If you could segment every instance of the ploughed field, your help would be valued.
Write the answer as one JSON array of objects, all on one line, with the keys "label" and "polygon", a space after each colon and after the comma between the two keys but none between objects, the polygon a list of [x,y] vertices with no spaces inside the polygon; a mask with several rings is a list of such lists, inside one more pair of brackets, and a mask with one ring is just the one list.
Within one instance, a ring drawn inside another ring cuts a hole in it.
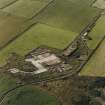
[{"label": "ploughed field", "polygon": [[[0,33],[1,31],[0,38],[0,47],[4,47],[0,51],[0,64],[3,64],[8,56],[11,52],[16,52],[23,55],[27,53],[31,50],[32,50],[41,45],[48,45],[46,46],[54,47],[60,49],[64,49],[67,45],[73,41],[76,36],[79,35],[80,32],[92,19],[94,17],[102,10],[95,8],[94,9],[91,5],[93,2],[93,0],[86,0],[88,1],[82,0],[83,1],[77,0],[18,0],[14,2],[11,2],[13,3],[7,5],[6,7],[1,9],[2,15],[7,14],[6,17],[11,19],[7,19],[7,21],[2,23],[3,18],[1,21]],[[32,22],[34,25],[31,28]],[[34,23],[38,22],[35,25]],[[12,23],[14,24],[9,24]]]}]

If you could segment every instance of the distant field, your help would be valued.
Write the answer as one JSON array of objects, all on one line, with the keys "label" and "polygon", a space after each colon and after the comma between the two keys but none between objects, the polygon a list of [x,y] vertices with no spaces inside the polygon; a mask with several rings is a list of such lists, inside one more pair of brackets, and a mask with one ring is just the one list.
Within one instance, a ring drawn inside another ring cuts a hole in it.
[{"label": "distant field", "polygon": [[66,47],[70,42],[74,40],[74,39],[77,35],[78,34],[70,31],[64,31],[60,29],[55,28],[42,24],[38,24],[36,25],[35,25],[29,30],[25,32],[22,36],[18,38],[2,50],[1,49],[0,56],[0,63],[2,63],[2,61],[8,57],[8,54],[12,53],[10,52],[15,52],[20,54],[22,55],[26,54],[30,51],[41,45],[46,45],[48,46],[57,48],[62,49]]},{"label": "distant field", "polygon": [[51,0],[42,0],[44,1],[40,0],[18,0],[17,2],[11,5],[6,8],[3,9],[3,11],[13,14],[17,16],[28,18],[31,18],[32,17],[47,5]]},{"label": "distant field", "polygon": [[[95,76],[105,76],[105,39],[102,44],[97,50],[91,58],[86,65],[82,70],[80,73],[80,75]],[[92,41],[91,40],[89,44],[90,48],[94,49],[97,45],[101,39],[102,39],[105,34],[105,28],[104,30],[105,24],[105,16],[102,16],[97,23],[97,24],[96,26],[90,34],[90,37],[91,35],[93,40]]]},{"label": "distant field", "polygon": [[94,0],[56,0],[51,4],[53,5],[49,5],[42,13],[37,16],[38,20],[43,23],[50,25],[54,27],[61,28],[65,30],[70,30],[74,32],[80,33],[80,32],[92,19],[94,17],[98,14],[100,10],[92,7],[90,6],[93,1]]},{"label": "distant field", "polygon": [[31,85],[27,86],[20,88],[13,92],[9,95],[8,96],[7,98],[6,96],[4,103],[3,101],[3,105],[60,105],[60,104],[57,99],[53,96],[51,96],[48,92],[44,91],[40,90],[42,89],[38,89],[34,86]]},{"label": "distant field", "polygon": [[15,34],[17,33],[24,22],[25,19],[18,17],[10,15],[4,12],[1,12],[0,10],[0,47],[2,47],[4,45],[10,40],[17,35]]},{"label": "distant field", "polygon": [[16,1],[18,0],[0,0],[0,9],[1,9],[9,5],[10,4],[15,2]]}]

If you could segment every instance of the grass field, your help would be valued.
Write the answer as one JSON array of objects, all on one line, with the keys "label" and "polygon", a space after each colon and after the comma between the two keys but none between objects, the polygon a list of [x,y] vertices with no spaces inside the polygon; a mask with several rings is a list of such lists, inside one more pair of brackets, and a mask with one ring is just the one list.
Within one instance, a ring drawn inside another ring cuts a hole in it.
[{"label": "grass field", "polygon": [[[25,27],[29,27],[31,25],[29,21],[29,23],[28,25],[28,21],[24,21],[28,18],[29,18],[34,15],[47,4],[50,0],[39,0],[41,1],[37,0],[16,0],[18,1],[14,0],[0,0],[0,5],[3,5],[1,6],[5,5],[5,6],[9,4],[10,4],[12,5],[10,5],[5,8],[4,7],[4,12],[2,8],[0,11],[0,48],[7,44],[7,43],[15,37],[16,37],[19,32],[20,34],[20,29],[21,31]],[[15,16],[16,14],[20,16]],[[19,17],[22,16],[24,17]],[[13,4],[11,4],[12,2]],[[27,10],[28,8],[28,12]],[[6,10],[8,11],[5,11]],[[24,18],[25,17],[27,18]]]},{"label": "grass field", "polygon": [[18,0],[0,0],[0,9],[1,9],[12,3],[13,3]]},{"label": "grass field", "polygon": [[[45,91],[43,91],[39,89],[36,88],[35,85],[27,85],[29,86],[25,86],[15,90],[15,91],[12,92],[6,97],[4,102],[3,105],[38,105],[36,104],[41,105],[60,105],[57,99],[58,98],[56,98]],[[5,74],[1,74],[0,72],[0,98],[2,94],[13,88],[17,86],[17,83],[16,85],[17,80],[16,79],[11,77],[12,76]]]},{"label": "grass field", "polygon": [[[90,5],[92,4],[94,0],[56,0],[37,16],[37,19],[39,23],[33,25],[30,29],[26,31],[22,34],[20,34],[21,36],[16,39],[7,46],[0,51],[0,65],[4,63],[8,57],[10,53],[15,52],[21,55],[24,55],[41,45],[47,45],[47,46],[56,48],[60,49],[64,49],[70,42],[74,40],[74,39],[86,25],[90,22],[93,17],[97,15],[100,11],[99,9],[91,7]],[[18,1],[2,10],[5,12],[0,12],[0,47],[4,45],[14,37],[16,36],[16,32],[17,33],[24,27],[20,27],[26,22],[28,28],[28,22],[24,21],[28,18],[28,19],[32,17],[42,9],[51,0],[16,0]],[[60,104],[56,98],[45,91],[39,90],[41,89],[36,88],[36,86],[29,85],[29,86],[22,87],[12,92],[6,97],[4,103],[3,101],[3,105],[60,105]],[[81,75],[101,75],[101,76],[105,75],[105,58],[104,60],[105,54],[104,56],[105,48],[105,40],[103,43],[89,61],[87,65],[82,69]],[[105,18],[103,15],[97,23],[95,27],[89,35],[92,37],[92,41],[89,41],[88,44],[91,49],[94,49],[99,41],[101,40],[105,32],[104,28],[105,24]],[[17,80],[13,78],[9,75],[4,74],[0,74],[0,93],[2,93],[11,88],[16,86],[17,84],[16,85]],[[5,6],[14,1],[15,0],[1,0],[0,3],[0,8],[4,7]],[[67,94],[66,98],[70,99]],[[63,89],[64,93],[66,92]],[[74,79],[73,82],[75,84]],[[72,86],[71,84],[68,86]],[[33,20],[34,21],[35,17]]]},{"label": "grass field", "polygon": [[[105,40],[104,40],[100,47],[99,47],[89,61],[80,73],[80,75],[95,76],[105,76]],[[96,26],[90,34],[90,37],[91,35],[93,40],[89,43],[89,46],[93,49],[96,47],[99,42],[103,37],[104,35],[105,37],[105,28],[104,30],[105,24],[105,16],[102,16],[99,20]]]},{"label": "grass field", "polygon": [[30,85],[28,86],[22,87],[13,92],[11,92],[11,94],[6,97],[4,103],[3,101],[3,105],[60,105],[60,104],[56,98],[45,91],[40,90],[42,89],[38,89],[34,86]]},{"label": "grass field", "polygon": [[47,5],[50,0],[49,1],[47,0],[42,0],[44,1],[40,0],[41,1],[37,0],[18,0],[17,2],[3,9],[3,11],[13,14],[17,16],[28,18],[31,18],[32,17]]},{"label": "grass field", "polygon": [[65,48],[70,42],[74,40],[74,39],[77,35],[77,33],[72,32],[68,31],[64,31],[60,29],[55,28],[42,24],[38,24],[36,25],[35,25],[29,30],[25,32],[22,36],[18,38],[2,50],[1,49],[0,56],[0,62],[1,64],[3,60],[6,59],[11,52],[15,52],[19,54],[24,55],[26,54],[30,51],[41,45],[47,45],[47,46],[61,49]]},{"label": "grass field", "polygon": [[0,96],[5,92],[14,87],[17,86],[16,82],[17,80],[9,75],[1,73],[0,74]]},{"label": "grass field", "polygon": [[104,78],[105,74],[105,39],[104,42],[102,44],[91,58],[87,64],[82,70],[80,74],[80,75],[89,76],[99,76],[99,77],[103,76]]},{"label": "grass field", "polygon": [[[27,52],[40,45],[46,45],[62,49],[68,45],[74,38],[88,23],[92,18],[98,14],[100,10],[95,8],[93,8],[90,6],[93,1],[93,0],[90,1],[90,0],[85,1],[83,0],[80,2],[80,0],[56,0],[51,4],[43,11],[37,16],[38,21],[43,24],[46,24],[44,25],[39,25],[35,26],[28,31],[21,37],[9,45],[0,52],[0,61],[1,63],[4,58],[7,58],[8,54],[12,52],[16,52],[21,54],[23,55],[27,53]],[[11,19],[11,17],[8,19],[9,16],[5,17],[8,18],[4,20],[7,22],[1,22],[0,29],[0,44],[1,46],[4,45],[15,36],[20,27],[23,22],[24,19],[22,18],[17,19],[17,16],[20,16],[28,18],[32,17],[35,14],[49,2],[51,0],[33,0],[18,0],[18,1],[11,5],[6,8],[3,9],[3,11],[17,15],[15,18]],[[1,21],[4,21],[2,17]],[[64,30],[66,31],[62,31],[62,29]],[[34,18],[33,21],[35,21]],[[28,9],[27,11],[25,10]],[[54,27],[56,28],[51,28]],[[5,32],[4,30],[5,28]],[[24,40],[24,44],[23,42]]]},{"label": "grass field", "polygon": [[76,4],[79,3],[77,4],[81,5],[81,2],[86,5],[91,6],[94,2],[96,0],[68,0]]},{"label": "grass field", "polygon": [[19,30],[21,26],[24,22],[25,19],[18,17],[13,16],[6,13],[0,11],[0,47],[2,47],[4,45],[10,40],[14,37]]},{"label": "grass field", "polygon": [[104,30],[105,24],[105,16],[101,16],[101,18],[97,21],[96,25],[90,33],[89,36],[93,39],[89,41],[88,42],[88,46],[92,49],[96,48],[97,44],[102,40],[105,35],[105,28]]},{"label": "grass field", "polygon": [[50,25],[54,27],[61,28],[65,30],[71,30],[71,31],[80,33],[81,30],[90,22],[92,18],[96,16],[99,12],[101,10],[94,8],[93,8],[89,5],[93,2],[89,0],[80,0],[82,1],[78,0],[55,0],[52,4],[47,7],[43,12],[42,10],[42,13],[37,16],[38,20],[43,23]]}]

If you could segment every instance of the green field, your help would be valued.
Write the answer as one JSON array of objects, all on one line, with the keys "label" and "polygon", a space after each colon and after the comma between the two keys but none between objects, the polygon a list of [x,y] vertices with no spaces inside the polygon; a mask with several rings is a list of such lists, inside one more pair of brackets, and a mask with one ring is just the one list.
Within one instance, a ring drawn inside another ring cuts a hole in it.
[{"label": "green field", "polygon": [[34,86],[30,85],[28,86],[22,87],[13,92],[9,95],[8,96],[7,98],[6,96],[4,103],[3,101],[3,105],[60,105],[60,104],[56,98],[45,91],[40,90],[42,89],[38,89]]},{"label": "green field", "polygon": [[[32,20],[34,23],[37,19],[37,21],[42,24],[35,26],[28,31],[19,38],[6,47],[2,50],[0,52],[0,63],[2,63],[7,57],[11,52],[16,52],[22,55],[26,54],[26,53],[35,48],[41,45],[48,45],[48,46],[57,48],[62,49],[66,47],[77,35],[77,33],[79,34],[82,29],[92,20],[92,18],[96,16],[100,11],[99,9],[93,8],[90,6],[93,1],[94,0],[86,0],[88,1],[82,0],[80,3],[80,0],[54,0],[51,4],[36,17],[33,19]],[[17,31],[21,30],[20,29],[21,24],[23,24],[23,21],[24,19],[32,17],[34,15],[47,4],[51,0],[18,0],[18,1],[7,7],[2,10],[15,15],[16,15],[15,17],[16,20],[12,19],[7,19],[7,21],[1,24],[0,29],[1,27],[0,43],[1,46],[4,45],[10,40],[14,37],[16,36]],[[16,19],[18,17],[17,16],[26,17],[22,20],[21,20]],[[2,20],[0,21],[3,21],[3,17]],[[13,20],[13,25],[12,23]],[[18,25],[19,23],[19,27]],[[24,40],[24,44],[23,42]]]},{"label": "green field", "polygon": [[74,32],[80,33],[80,32],[92,19],[94,17],[98,14],[100,10],[92,7],[89,5],[94,1],[92,0],[91,1],[90,3],[90,0],[55,0],[52,4],[47,7],[44,11],[37,16],[39,22],[44,23],[54,27],[61,28],[65,30],[70,30]]},{"label": "green field", "polygon": [[[6,46],[1,50],[0,51],[0,66],[6,62],[6,60],[11,53],[14,52],[23,56],[34,49],[42,45],[44,45],[62,50],[63,49],[69,45],[74,39],[84,28],[92,19],[94,17],[102,10],[95,8],[91,7],[94,0],[54,0],[47,8],[42,11],[35,17],[31,20],[29,19],[34,16],[48,4],[51,0],[18,0],[14,2],[16,0],[0,0],[0,8],[4,9],[0,9],[0,47],[1,47],[7,44],[10,40],[14,38],[15,36],[20,35],[20,36]],[[17,89],[6,96],[4,102],[3,100],[3,105],[61,105],[58,101],[56,97],[45,91],[40,89],[34,85],[28,85]],[[104,41],[100,47],[91,58],[81,72],[80,75],[93,76],[105,76],[105,39]],[[88,41],[88,46],[92,49],[94,49],[105,34],[105,16],[103,16],[97,21],[96,25],[89,35],[89,36],[93,39]],[[0,95],[6,91],[18,85],[20,85],[16,83],[20,82],[20,81],[10,75],[0,73]],[[20,34],[20,33],[25,27],[30,28],[26,31],[25,29],[25,32]],[[37,20],[37,23],[32,26],[31,25],[36,22]],[[5,8],[3,8],[7,5],[10,5]],[[12,4],[10,3],[15,2]]]},{"label": "green field", "polygon": [[[14,0],[0,0],[0,6],[5,6],[7,5],[7,7],[3,8],[5,9],[0,9],[0,48],[7,44],[8,42],[18,35],[18,33],[22,33],[20,31],[24,30],[25,26],[26,28],[30,27],[31,23],[30,25],[30,22],[26,21],[27,19],[28,18],[32,17],[32,16],[39,12],[42,8],[46,6],[46,4],[51,0],[39,0],[41,1],[37,0],[16,0],[18,1]],[[8,4],[10,4],[12,5],[10,5],[8,6]],[[22,16],[24,17],[19,17]],[[10,3],[14,3],[12,4]],[[27,10],[28,8],[28,12]]]},{"label": "green field", "polygon": [[89,48],[93,49],[96,48],[97,44],[102,40],[105,35],[105,28],[104,30],[105,24],[105,16],[101,16],[101,18],[97,21],[96,25],[90,33],[89,36],[93,39],[89,41],[88,40],[88,44]]},{"label": "green field", "polygon": [[97,50],[91,58],[87,64],[82,70],[80,74],[82,76],[93,76],[102,77],[103,76],[104,78],[105,74],[105,39],[102,44]]},{"label": "green field", "polygon": [[17,32],[21,30],[20,29],[25,20],[25,19],[11,15],[8,14],[4,12],[0,11],[0,47],[2,47],[4,45],[10,40],[14,37],[15,37]]},{"label": "green field", "polygon": [[0,0],[0,9],[1,9],[12,3],[13,3],[18,0]]},{"label": "green field", "polygon": [[17,85],[16,82],[17,80],[11,76],[9,75],[0,73],[0,95],[3,95],[1,94],[12,88],[16,86]]},{"label": "green field", "polygon": [[6,59],[10,53],[15,52],[19,54],[24,55],[28,53],[30,51],[41,45],[47,45],[47,46],[61,49],[65,48],[70,42],[74,40],[74,38],[79,34],[70,31],[66,31],[59,29],[55,28],[42,24],[38,23],[38,24],[33,26],[33,27],[30,28],[30,30],[26,31],[22,36],[18,38],[2,50],[1,49],[0,56],[0,63],[2,63],[2,61]]},{"label": "green field", "polygon": [[[41,105],[60,105],[60,104],[57,99],[58,98],[56,98],[45,91],[43,91],[35,87],[37,86],[34,85],[27,85],[29,86],[25,86],[17,89],[15,91],[11,92],[5,97],[3,105],[38,105],[36,104]],[[17,80],[10,75],[6,74],[4,74],[0,73],[0,97],[4,94],[2,93],[8,92],[6,91],[10,90],[18,85],[20,85],[15,83],[19,80]]]},{"label": "green field", "polygon": [[17,16],[28,18],[31,18],[32,17],[47,5],[50,0],[49,1],[47,0],[48,1],[44,0],[43,1],[41,0],[42,1],[36,0],[18,0],[17,2],[3,9],[3,11],[13,14]]},{"label": "green field", "polygon": [[[105,76],[105,40],[104,40],[100,47],[99,47],[91,58],[83,69],[80,73],[80,75],[95,76]],[[88,43],[90,48],[93,49],[96,47],[99,42],[103,37],[104,35],[105,37],[105,28],[104,30],[105,24],[105,16],[102,16],[97,23],[95,27],[91,33],[90,32],[90,36],[92,36],[92,40]]]}]

